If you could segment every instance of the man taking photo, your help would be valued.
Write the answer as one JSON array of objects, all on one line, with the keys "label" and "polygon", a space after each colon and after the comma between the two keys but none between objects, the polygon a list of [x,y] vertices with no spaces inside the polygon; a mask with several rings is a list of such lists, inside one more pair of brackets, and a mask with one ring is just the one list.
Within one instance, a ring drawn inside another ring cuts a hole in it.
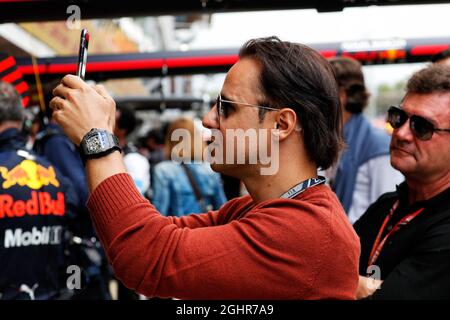
[{"label": "man taking photo", "polygon": [[[103,87],[90,87],[76,76],[66,76],[54,91],[55,97],[51,103],[55,119],[64,129],[69,138],[83,150],[91,193],[88,205],[99,235],[118,278],[128,287],[146,296],[173,297],[184,299],[354,299],[358,282],[359,241],[335,195],[317,174],[318,168],[326,169],[334,163],[342,146],[341,117],[337,85],[330,64],[318,53],[307,46],[286,42],[273,37],[248,41],[240,50],[240,59],[229,71],[215,106],[203,117],[203,124],[223,137],[212,143],[219,147],[215,151],[216,162],[212,164],[213,170],[242,179],[250,195],[228,201],[218,211],[178,218],[161,216],[150,203],[140,195],[126,171],[114,137],[115,103]],[[278,158],[279,168],[270,174],[261,174],[267,165],[259,159],[254,163],[236,161],[237,156],[244,154],[246,159],[270,146],[277,146],[270,156]],[[229,140],[229,131],[263,132],[256,147],[247,145],[236,153],[232,146],[239,134]]]}]

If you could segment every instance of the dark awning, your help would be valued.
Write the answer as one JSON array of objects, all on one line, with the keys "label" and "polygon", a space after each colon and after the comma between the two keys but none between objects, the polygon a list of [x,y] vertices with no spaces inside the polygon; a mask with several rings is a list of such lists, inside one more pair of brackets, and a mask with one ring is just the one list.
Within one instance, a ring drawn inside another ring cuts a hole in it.
[{"label": "dark awning", "polygon": [[81,8],[82,19],[109,18],[135,16],[180,15],[195,13],[231,12],[244,11],[296,9],[316,9],[321,12],[332,11],[341,11],[345,7],[401,5],[441,3],[448,3],[449,1],[439,0],[435,1],[419,0],[295,0],[169,0],[160,1],[156,0],[138,0],[116,1],[110,0],[0,0],[0,22],[24,22],[37,21],[66,20],[70,15],[67,10],[70,5],[77,5]]}]

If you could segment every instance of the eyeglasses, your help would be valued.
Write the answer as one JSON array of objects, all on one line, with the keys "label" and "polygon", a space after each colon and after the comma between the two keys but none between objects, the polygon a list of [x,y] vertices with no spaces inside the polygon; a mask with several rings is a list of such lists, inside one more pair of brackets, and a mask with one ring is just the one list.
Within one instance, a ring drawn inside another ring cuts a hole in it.
[{"label": "eyeglasses", "polygon": [[274,108],[270,107],[255,105],[243,102],[240,102],[222,99],[220,92],[216,99],[217,113],[220,125],[220,119],[222,116],[226,118],[228,117],[230,108],[234,108],[230,105],[235,104],[237,104],[250,107],[254,107],[267,110],[274,111],[279,111],[279,109]]},{"label": "eyeglasses", "polygon": [[405,111],[398,107],[391,106],[388,111],[388,121],[393,128],[397,129],[401,127],[405,124],[408,119],[410,119],[410,128],[415,137],[423,141],[429,140],[432,138],[434,131],[441,131],[450,132],[450,129],[435,128],[433,124],[428,120],[420,116],[415,115],[409,116]]}]

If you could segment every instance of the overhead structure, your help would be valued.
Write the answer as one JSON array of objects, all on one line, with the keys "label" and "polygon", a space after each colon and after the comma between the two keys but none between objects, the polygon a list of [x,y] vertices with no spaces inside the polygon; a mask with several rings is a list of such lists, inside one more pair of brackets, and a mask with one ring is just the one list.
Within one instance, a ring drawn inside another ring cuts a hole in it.
[{"label": "overhead structure", "polygon": [[[85,78],[98,81],[110,79],[140,77],[158,77],[172,75],[201,74],[207,74],[225,72],[238,60],[238,48],[226,49],[182,51],[122,54],[98,55],[89,55]],[[365,64],[381,64],[429,61],[432,55],[450,48],[450,38],[403,39],[395,38],[389,39],[314,44],[310,45],[327,58],[335,56],[351,56]],[[63,57],[41,58],[37,59],[37,66],[33,66],[31,58],[16,58],[19,69],[27,81],[33,82],[37,69],[42,80],[47,81],[58,79],[67,74],[75,74],[76,68],[77,56]]]},{"label": "overhead structure", "polygon": [[316,9],[320,12],[341,11],[347,7],[353,7],[397,5],[450,3],[450,1],[439,0],[435,1],[421,0],[274,0],[175,0],[153,1],[132,0],[122,1],[100,0],[0,0],[0,23],[9,22],[20,22],[65,20],[77,11],[73,9],[73,5],[78,6],[82,19],[88,19],[111,18],[133,16],[182,15],[189,14],[249,11],[296,9]]},{"label": "overhead structure", "polygon": [[[107,19],[125,17],[202,14],[248,11],[301,9],[315,9],[320,12],[340,11],[348,7],[382,6],[450,3],[450,0],[443,1],[417,0],[189,0],[177,1],[173,0],[155,1],[129,0],[125,1],[103,0],[0,0],[0,23],[11,23],[42,21],[64,21],[72,18],[79,19]],[[238,47],[214,50],[199,50],[183,52],[169,52],[165,51],[148,53],[89,55],[87,67],[87,78],[98,81],[117,78],[147,77],[159,77],[171,75],[202,74],[225,72],[238,60]],[[364,64],[378,64],[428,61],[432,55],[450,47],[450,37],[436,39],[386,39],[363,41],[355,41],[339,43],[309,44],[326,57],[341,56],[351,56],[359,60]],[[75,74],[77,57],[64,57],[38,58],[33,66],[31,58],[16,58],[19,70],[28,83],[34,84],[37,72],[43,82],[59,79],[66,74]],[[153,100],[137,97],[129,97],[120,102],[139,110],[179,107],[190,109],[192,105],[200,106],[207,102],[192,98],[183,98],[163,97]]]},{"label": "overhead structure", "polygon": [[167,109],[176,109],[185,111],[192,110],[200,110],[205,105],[209,104],[211,102],[209,100],[205,101],[199,98],[191,96],[167,96],[169,97],[155,95],[151,97],[137,96],[115,97],[115,101],[117,105],[128,107],[138,111],[147,110],[152,110],[156,111],[161,112]]}]

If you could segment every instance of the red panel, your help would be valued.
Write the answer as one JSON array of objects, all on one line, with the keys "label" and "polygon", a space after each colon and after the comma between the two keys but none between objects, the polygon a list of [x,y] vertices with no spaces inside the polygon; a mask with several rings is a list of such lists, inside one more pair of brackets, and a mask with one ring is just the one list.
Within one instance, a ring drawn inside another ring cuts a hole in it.
[{"label": "red panel", "polygon": [[[101,72],[124,71],[134,70],[157,69],[161,69],[165,65],[169,68],[181,68],[200,67],[230,65],[235,63],[238,59],[238,55],[228,55],[226,56],[196,57],[180,58],[176,58],[145,60],[114,61],[108,62],[88,62],[86,68],[86,72]],[[72,74],[76,72],[76,64],[70,63],[72,64],[55,64],[47,66],[45,65],[39,65],[38,70],[40,74]],[[29,75],[34,74],[33,66],[18,66],[19,70],[24,74]]]},{"label": "red panel", "polygon": [[[20,72],[24,75],[34,75],[34,67],[31,65],[26,66],[22,66],[18,65],[17,67]],[[40,73],[44,73],[45,69],[45,65],[39,65],[38,68],[38,72]]]},{"label": "red panel", "polygon": [[27,90],[28,90],[28,86],[26,82],[22,82],[15,86],[15,87],[19,94],[21,94]]},{"label": "red panel", "polygon": [[[86,68],[86,72],[121,71],[133,70],[146,69],[157,69],[162,68],[163,64],[163,59],[156,59],[158,60],[126,61],[100,62],[88,62]],[[72,64],[55,64],[47,66],[45,65],[38,65],[38,72],[41,74],[74,74],[76,71],[76,64],[70,63]],[[34,70],[33,66],[18,66],[19,70],[24,74],[29,75],[34,74]]]},{"label": "red panel", "polygon": [[22,100],[22,105],[25,107],[28,105],[30,98],[27,96],[25,96]]},{"label": "red panel", "polygon": [[341,55],[351,57],[358,60],[365,61],[371,61],[377,59],[377,52],[373,51],[369,52],[345,52]]},{"label": "red panel", "polygon": [[448,44],[442,45],[429,45],[417,46],[413,47],[410,51],[411,55],[433,55],[445,50],[449,48],[450,47]]},{"label": "red panel", "polygon": [[7,69],[13,67],[15,65],[15,61],[13,57],[11,56],[9,56],[9,57],[1,61],[0,62],[0,72],[2,72]]},{"label": "red panel", "polygon": [[324,51],[319,51],[321,55],[325,57],[325,58],[329,58],[334,57],[337,55],[337,50],[322,50]]},{"label": "red panel", "polygon": [[21,78],[22,76],[22,74],[17,70],[15,70],[15,71],[9,74],[2,78],[2,80],[6,82],[11,83]]},{"label": "red panel", "polygon": [[97,62],[89,63],[88,61],[86,68],[86,72],[91,72],[114,71],[125,71],[130,70],[153,69],[159,69],[163,67],[164,63],[164,59],[157,59],[153,60],[147,60],[125,61],[103,62]]},{"label": "red panel", "polygon": [[224,56],[199,57],[181,58],[170,58],[166,59],[166,63],[168,68],[199,67],[213,66],[232,65],[238,61],[238,55],[228,55]]}]

